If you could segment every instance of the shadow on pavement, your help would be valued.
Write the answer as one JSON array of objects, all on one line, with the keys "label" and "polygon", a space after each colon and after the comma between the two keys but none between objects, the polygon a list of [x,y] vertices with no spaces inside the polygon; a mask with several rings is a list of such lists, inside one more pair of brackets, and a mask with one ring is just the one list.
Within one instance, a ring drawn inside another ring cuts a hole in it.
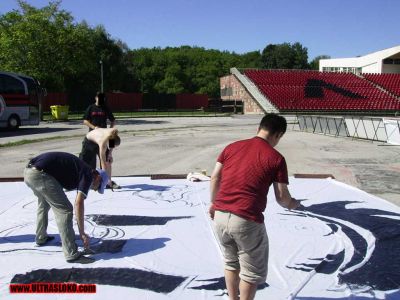
[{"label": "shadow on pavement", "polygon": [[48,133],[71,130],[75,130],[77,128],[69,128],[65,127],[55,128],[33,128],[35,127],[29,128],[31,127],[25,128],[23,127],[13,131],[5,129],[0,129],[0,137],[11,137],[29,135],[39,134]]},{"label": "shadow on pavement", "polygon": [[116,127],[118,127],[120,125],[132,125],[153,124],[162,124],[171,123],[167,121],[152,120],[134,119],[117,119],[116,122]]}]

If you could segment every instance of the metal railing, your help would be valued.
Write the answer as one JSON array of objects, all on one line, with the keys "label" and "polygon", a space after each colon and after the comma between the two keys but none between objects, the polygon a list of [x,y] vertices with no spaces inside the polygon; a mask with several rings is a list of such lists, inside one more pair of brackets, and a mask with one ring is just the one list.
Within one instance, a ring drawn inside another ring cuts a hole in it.
[{"label": "metal railing", "polygon": [[236,77],[243,85],[247,90],[254,98],[262,108],[265,112],[271,112],[278,113],[278,111],[259,90],[255,84],[245,76],[242,74],[240,72],[237,68],[231,68],[230,70],[231,74],[235,75]]},{"label": "metal railing", "polygon": [[371,117],[367,116],[353,116],[349,115],[343,116],[306,115],[305,115],[296,115],[296,118],[293,124],[293,129],[313,133],[333,136],[336,137],[348,137],[356,139],[362,139],[400,145],[400,119],[396,118]]}]

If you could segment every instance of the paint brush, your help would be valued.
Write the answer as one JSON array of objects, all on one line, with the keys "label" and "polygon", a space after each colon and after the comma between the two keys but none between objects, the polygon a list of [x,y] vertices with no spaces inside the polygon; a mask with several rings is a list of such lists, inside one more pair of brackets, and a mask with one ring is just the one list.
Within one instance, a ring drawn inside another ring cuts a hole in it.
[{"label": "paint brush", "polygon": [[95,251],[88,247],[89,248],[85,248],[83,252],[84,255],[91,255],[95,254]]}]

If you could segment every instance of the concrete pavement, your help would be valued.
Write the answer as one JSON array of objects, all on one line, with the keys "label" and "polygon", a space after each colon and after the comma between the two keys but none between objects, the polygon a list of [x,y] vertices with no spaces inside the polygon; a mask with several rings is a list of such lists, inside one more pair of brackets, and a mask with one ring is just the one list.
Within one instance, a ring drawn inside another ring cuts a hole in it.
[{"label": "concrete pavement", "polygon": [[[234,141],[254,136],[261,117],[243,115],[230,117],[147,118],[139,119],[121,119],[116,122],[121,134],[122,143],[114,153],[113,176],[167,173],[179,174],[206,169],[210,175],[219,152],[228,144]],[[291,130],[292,126],[288,124],[288,131],[281,141],[277,148],[286,158],[290,174],[299,173],[308,173],[312,174],[327,173],[334,175],[336,179],[400,205],[400,147],[375,142],[333,137],[301,132]],[[43,123],[38,126],[24,127],[15,132],[0,131],[0,145],[23,140],[36,140],[46,138],[56,139],[8,147],[0,147],[1,166],[0,177],[20,177],[27,161],[37,154],[48,151],[64,151],[76,154],[80,152],[82,140],[87,131],[80,121]]]}]

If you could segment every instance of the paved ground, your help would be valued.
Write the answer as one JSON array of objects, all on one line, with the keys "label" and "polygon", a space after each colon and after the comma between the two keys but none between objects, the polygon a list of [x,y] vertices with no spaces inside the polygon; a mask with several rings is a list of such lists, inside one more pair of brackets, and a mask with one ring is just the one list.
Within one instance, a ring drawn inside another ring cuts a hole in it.
[{"label": "paved ground", "polygon": [[[118,127],[121,132],[122,144],[114,153],[113,176],[163,173],[179,174],[206,169],[208,174],[212,171],[216,158],[225,145],[233,141],[254,136],[261,116],[235,116],[231,117],[156,118],[118,120]],[[336,179],[400,205],[400,147],[374,142],[325,136],[291,130],[292,124],[277,148],[287,159],[289,173],[332,174]],[[0,145],[25,139],[30,140],[52,137],[61,137],[57,139],[9,147],[0,147],[1,166],[0,177],[17,177],[22,176],[23,169],[29,158],[45,151],[63,151],[79,154],[81,147],[81,142],[87,130],[79,120],[74,122],[44,123],[35,127],[24,127],[15,132],[0,131]]]}]

